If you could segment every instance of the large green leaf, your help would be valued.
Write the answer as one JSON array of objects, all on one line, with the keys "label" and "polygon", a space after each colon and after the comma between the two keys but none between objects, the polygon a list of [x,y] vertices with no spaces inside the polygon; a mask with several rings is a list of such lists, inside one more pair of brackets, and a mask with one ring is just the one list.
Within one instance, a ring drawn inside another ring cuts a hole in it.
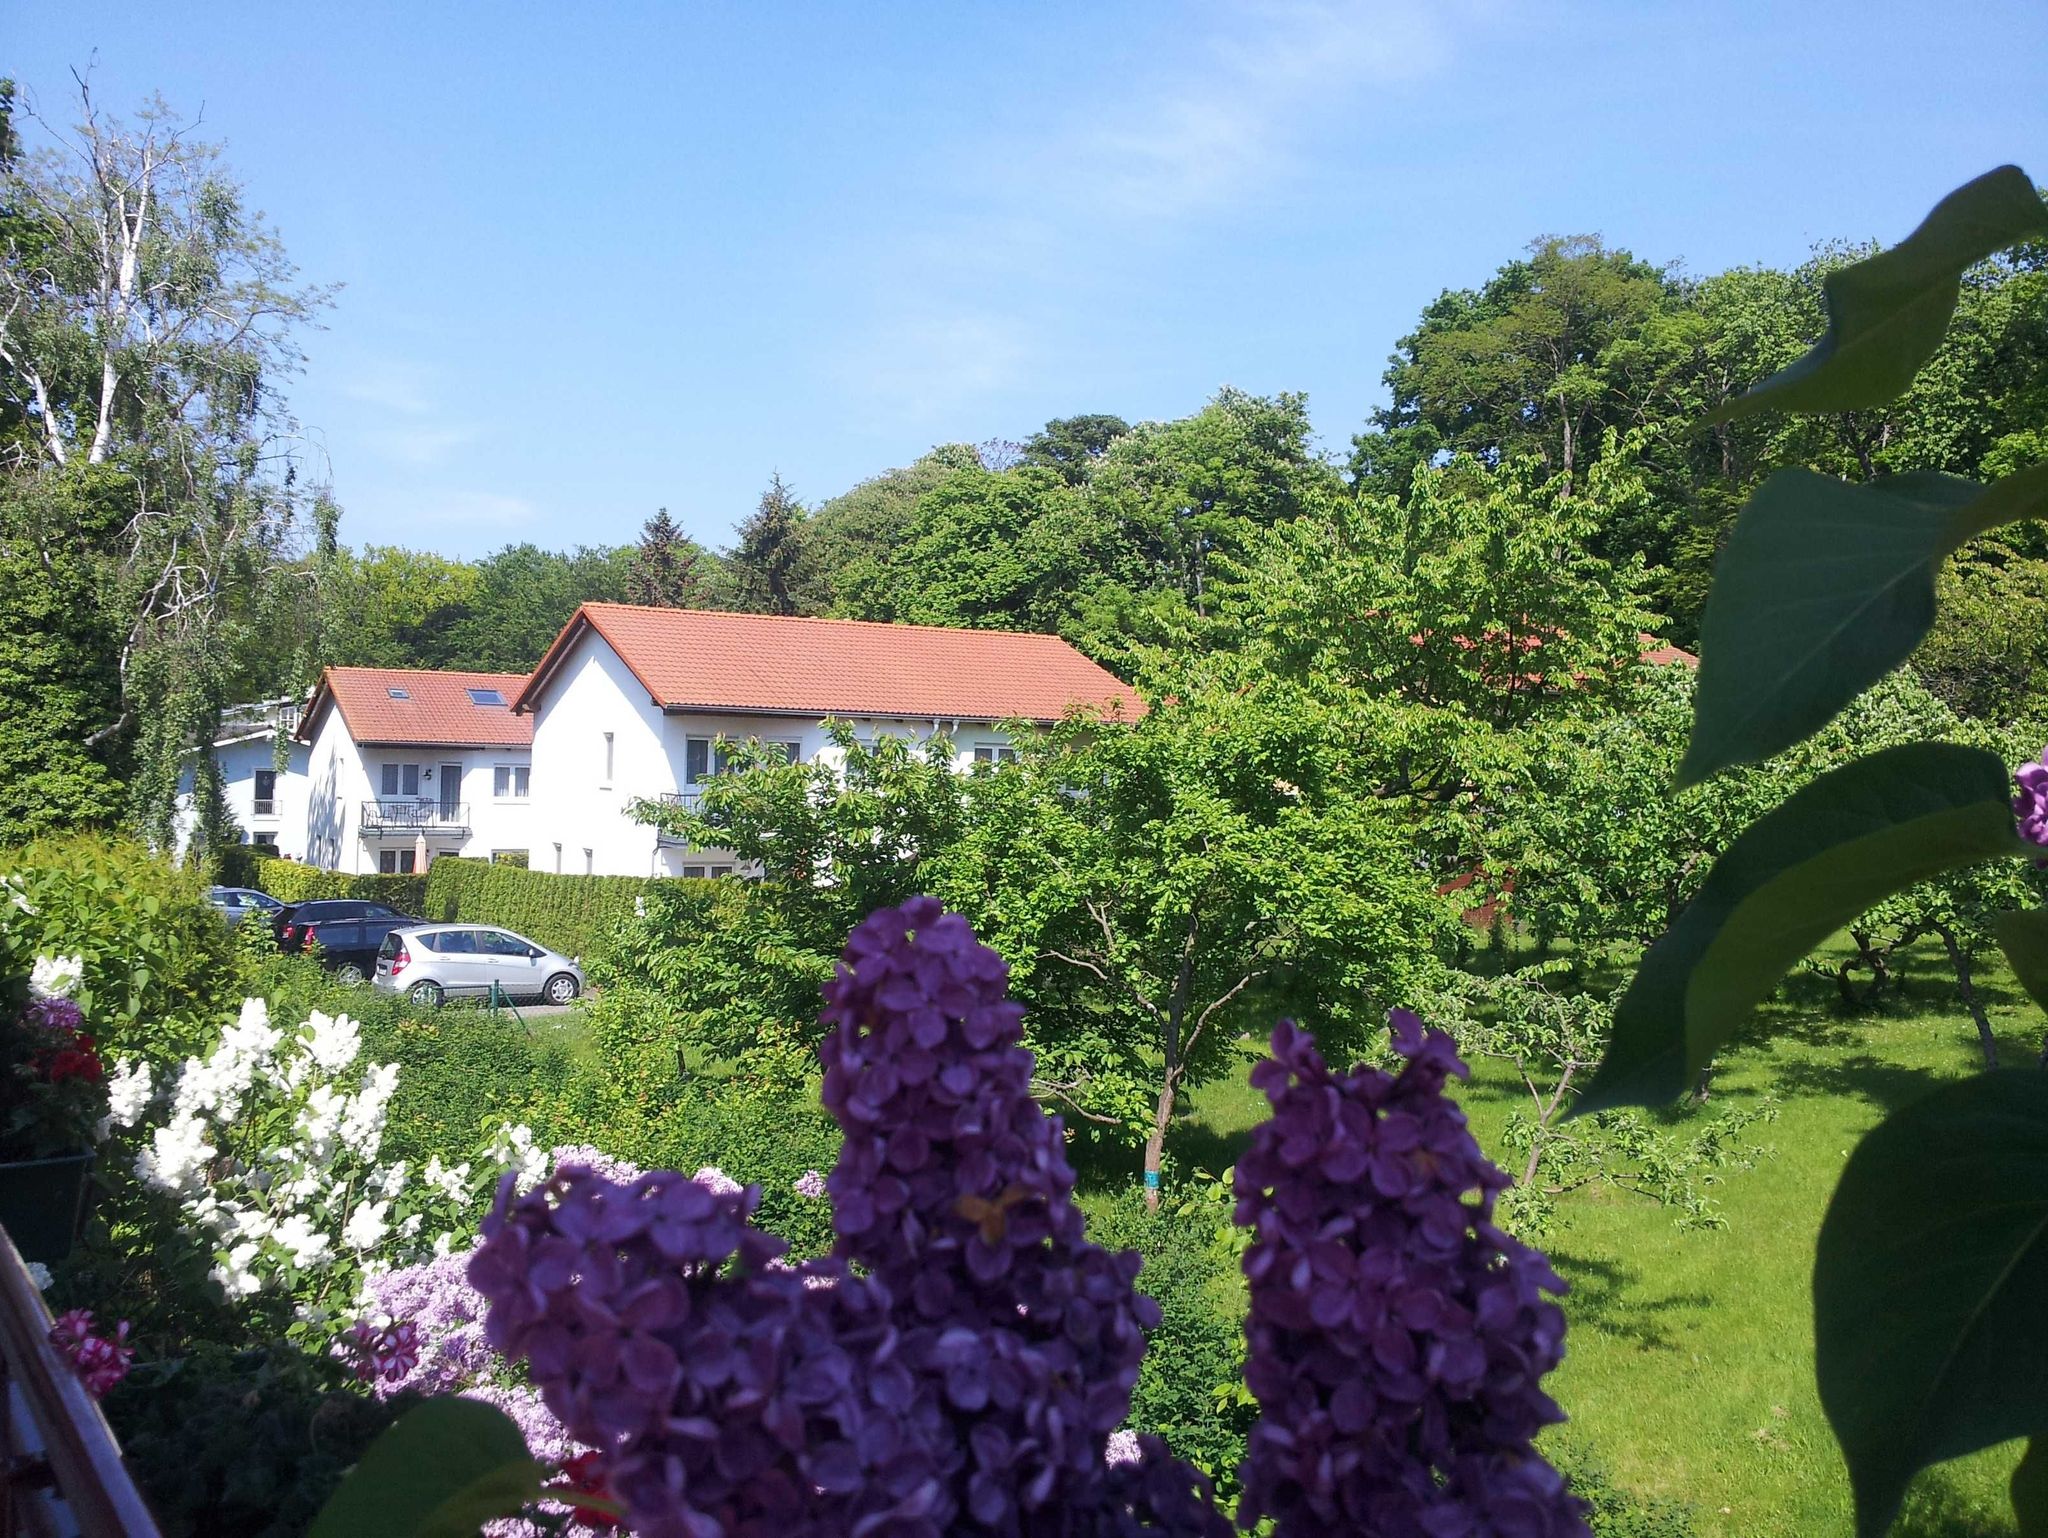
[{"label": "large green leaf", "polygon": [[1779,471],[1746,505],[1717,567],[1702,626],[1701,661],[1694,728],[1678,778],[1684,786],[1734,764],[1761,760],[1819,729],[1853,698],[1905,660],[1933,625],[1937,576],[1945,558],[1968,539],[2017,518],[2048,516],[2048,466],[2037,466],[1986,487],[1958,477],[1919,471],[1860,486],[1805,470]]},{"label": "large green leaf", "polygon": [[1937,1091],[1891,1116],[1860,1142],[1849,1160],[1820,1230],[1814,1272],[1816,1368],[1821,1398],[1849,1466],[1860,1536],[1874,1538],[1889,1527],[1912,1475],[1933,1463],[2048,1429],[2048,1167],[2048,1075],[2032,1069],[1985,1073]]},{"label": "large green leaf", "polygon": [[531,1457],[517,1425],[501,1411],[471,1399],[447,1397],[424,1400],[383,1431],[341,1483],[309,1529],[309,1538],[473,1538],[485,1521],[514,1515],[538,1496],[550,1472]]},{"label": "large green leaf", "polygon": [[1677,1098],[1797,960],[1878,900],[1945,870],[1991,857],[2035,852],[2013,826],[2006,766],[1993,753],[1949,744],[1915,743],[1881,751],[1817,778],[1746,829],[1720,857],[1694,901],[1647,954],[1617,1008],[1610,1047],[1574,1114],[1627,1105],[1656,1105]]},{"label": "large green leaf", "polygon": [[1961,275],[1974,263],[2027,238],[2048,233],[2048,211],[2024,171],[2006,165],[1977,178],[1943,198],[1916,230],[1897,246],[1827,275],[1824,286],[1829,318],[1828,332],[1805,356],[1715,411],[1709,421],[1726,420],[1767,409],[1814,412],[1862,409],[1883,404],[1902,393],[1942,339],[1959,297]]},{"label": "large green leaf", "polygon": [[2020,1538],[2048,1538],[2048,1446],[2037,1438],[2030,1440],[2026,1451],[2011,1477],[2010,1494],[2019,1528]]},{"label": "large green leaf", "polygon": [[2048,908],[2001,912],[1995,922],[1997,938],[2017,980],[2038,1006],[2048,1011]]}]

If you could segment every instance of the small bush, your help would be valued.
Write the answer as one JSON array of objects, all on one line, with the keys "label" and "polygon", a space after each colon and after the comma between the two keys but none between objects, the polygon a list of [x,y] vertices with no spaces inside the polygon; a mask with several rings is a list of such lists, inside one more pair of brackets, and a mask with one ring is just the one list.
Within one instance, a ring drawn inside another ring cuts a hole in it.
[{"label": "small bush", "polygon": [[386,1129],[384,1156],[422,1163],[435,1153],[451,1164],[467,1158],[486,1130],[502,1121],[527,1122],[542,1143],[601,1142],[563,1118],[564,1089],[576,1070],[576,1058],[553,1026],[537,1023],[531,1029],[512,1017],[458,1007],[425,1013],[391,1009],[365,1021],[364,1049],[369,1058],[398,1064],[399,1074]]},{"label": "small bush", "polygon": [[1161,1437],[1175,1453],[1208,1472],[1227,1501],[1236,1497],[1236,1473],[1256,1410],[1217,1391],[1243,1385],[1243,1319],[1248,1299],[1234,1259],[1218,1242],[1215,1221],[1206,1214],[1180,1215],[1167,1208],[1148,1212],[1140,1193],[1127,1189],[1090,1216],[1089,1238],[1111,1250],[1137,1248],[1144,1258],[1137,1286],[1160,1305],[1163,1320],[1150,1334],[1133,1397],[1129,1426]]},{"label": "small bush", "polygon": [[102,1047],[117,1055],[144,1050],[158,1059],[184,1056],[239,998],[233,941],[223,917],[206,901],[204,880],[197,872],[179,869],[138,843],[94,833],[56,835],[0,855],[0,871],[13,875],[30,910],[11,915],[31,954],[79,955],[85,968],[80,998]]},{"label": "small bush", "polygon": [[1662,1498],[1646,1498],[1616,1485],[1589,1450],[1570,1438],[1561,1438],[1544,1448],[1557,1468],[1563,1473],[1575,1493],[1591,1506],[1589,1522],[1595,1538],[1695,1538],[1696,1531],[1689,1508],[1678,1502]]},{"label": "small bush", "polygon": [[402,1398],[381,1403],[344,1385],[341,1365],[279,1344],[266,1350],[238,1352],[204,1342],[179,1359],[138,1362],[128,1379],[109,1393],[103,1405],[164,1538],[294,1538],[305,1531],[349,1467],[356,1463],[371,1441],[409,1405]]}]

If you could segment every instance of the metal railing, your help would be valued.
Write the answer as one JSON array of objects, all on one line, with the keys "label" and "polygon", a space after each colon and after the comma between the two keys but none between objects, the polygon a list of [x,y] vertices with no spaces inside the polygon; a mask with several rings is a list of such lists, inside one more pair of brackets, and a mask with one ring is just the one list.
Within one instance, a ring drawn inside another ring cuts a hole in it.
[{"label": "metal railing", "polygon": [[252,805],[252,816],[267,817],[278,815],[277,808],[277,802],[275,798],[254,798]]},{"label": "metal railing", "polygon": [[430,800],[403,800],[379,799],[361,803],[361,822],[364,833],[412,833],[422,831],[467,830],[469,826],[468,803],[448,803]]},{"label": "metal railing", "polygon": [[99,1407],[74,1372],[48,1342],[52,1319],[10,1238],[0,1230],[0,1397],[0,1538],[75,1532],[112,1538],[158,1538],[158,1529],[122,1461],[121,1451]]},{"label": "metal railing", "polygon": [[[698,806],[702,787],[690,787],[681,791],[661,793],[652,799],[661,806],[693,810]],[[657,846],[674,848],[687,847],[687,840],[657,828]]]}]

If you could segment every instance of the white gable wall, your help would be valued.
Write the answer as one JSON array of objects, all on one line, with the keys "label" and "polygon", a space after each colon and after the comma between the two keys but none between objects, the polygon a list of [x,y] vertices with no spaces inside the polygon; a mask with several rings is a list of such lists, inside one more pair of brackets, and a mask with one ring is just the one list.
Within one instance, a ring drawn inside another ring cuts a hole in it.
[{"label": "white gable wall", "polygon": [[[587,629],[564,657],[540,697],[535,715],[532,869],[576,874],[679,875],[687,868],[733,864],[729,852],[691,850],[659,840],[654,828],[631,821],[625,811],[635,799],[692,792],[686,782],[688,738],[797,741],[802,761],[836,762],[840,757],[817,717],[717,712],[663,713],[606,640]],[[975,749],[1007,746],[1010,740],[993,722],[897,717],[847,717],[858,739],[898,735],[923,740],[942,730],[953,737],[958,770],[972,767]],[[612,777],[606,780],[604,735],[612,733]]]},{"label": "white gable wall", "polygon": [[[275,739],[267,733],[215,746],[212,753],[222,776],[224,805],[229,820],[242,831],[245,843],[271,842],[285,858],[304,859],[306,843],[309,751],[305,743],[291,742],[287,769],[277,772],[272,797],[266,809],[258,811],[255,774],[275,769]],[[196,816],[193,801],[196,755],[181,770],[175,825],[176,848],[181,855],[189,844]]]}]

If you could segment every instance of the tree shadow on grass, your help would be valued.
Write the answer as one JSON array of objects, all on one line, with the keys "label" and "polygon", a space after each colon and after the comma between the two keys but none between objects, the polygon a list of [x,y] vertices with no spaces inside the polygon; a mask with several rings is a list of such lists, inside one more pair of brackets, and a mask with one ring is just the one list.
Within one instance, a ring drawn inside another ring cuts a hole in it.
[{"label": "tree shadow on grass", "polygon": [[1642,1273],[1636,1268],[1611,1260],[1576,1254],[1565,1248],[1550,1248],[1551,1264],[1572,1288],[1564,1303],[1573,1330],[1588,1330],[1635,1345],[1642,1350],[1675,1352],[1682,1348],[1670,1326],[1684,1322],[1687,1315],[1701,1315],[1713,1302],[1711,1295],[1700,1291],[1670,1291],[1652,1296],[1642,1285]]},{"label": "tree shadow on grass", "polygon": [[1865,1101],[1889,1115],[1951,1081],[1954,1075],[1900,1065],[1868,1052],[1858,1052],[1852,1056],[1826,1061],[1805,1060],[1785,1061],[1774,1066],[1774,1089],[1785,1097],[1804,1096],[1850,1097]]},{"label": "tree shadow on grass", "polygon": [[1938,1465],[1918,1475],[1909,1490],[1902,1512],[1891,1530],[1891,1538],[2012,1538],[2018,1531],[2001,1489],[1990,1502],[1976,1497],[1946,1468]]}]

